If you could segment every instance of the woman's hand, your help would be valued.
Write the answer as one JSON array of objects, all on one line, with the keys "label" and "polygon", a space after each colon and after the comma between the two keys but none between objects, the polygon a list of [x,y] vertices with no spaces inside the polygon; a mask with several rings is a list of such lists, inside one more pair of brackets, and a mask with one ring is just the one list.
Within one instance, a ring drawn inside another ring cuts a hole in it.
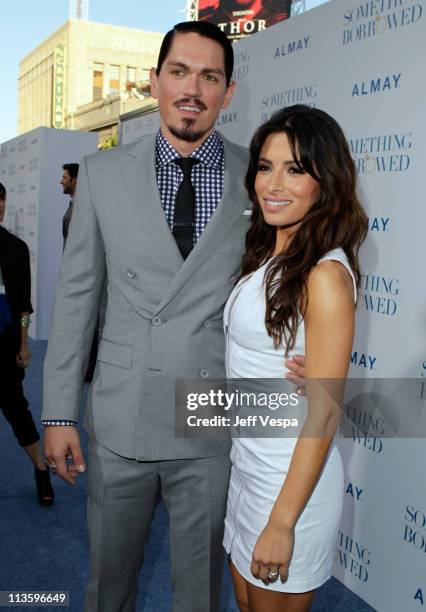
[{"label": "woman's hand", "polygon": [[19,352],[16,356],[17,365],[25,368],[29,365],[31,357],[31,354],[29,350],[28,346],[21,346],[21,348]]},{"label": "woman's hand", "polygon": [[258,538],[253,553],[251,567],[251,572],[255,578],[260,579],[266,585],[275,582],[279,577],[283,583],[288,579],[288,569],[293,552],[294,542],[294,529],[275,525],[271,523],[268,523]]}]

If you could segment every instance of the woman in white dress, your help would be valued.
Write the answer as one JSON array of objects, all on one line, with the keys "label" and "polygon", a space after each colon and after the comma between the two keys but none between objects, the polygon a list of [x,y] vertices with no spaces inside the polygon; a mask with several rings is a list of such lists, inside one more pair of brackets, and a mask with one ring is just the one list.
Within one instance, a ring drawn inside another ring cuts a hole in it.
[{"label": "woman in white dress", "polygon": [[340,415],[333,402],[324,402],[309,390],[309,379],[332,379],[344,381],[348,369],[354,333],[354,314],[359,271],[357,252],[366,235],[367,218],[356,196],[356,173],[345,137],[335,120],[321,110],[298,105],[280,111],[258,129],[252,140],[246,185],[253,207],[251,226],[247,234],[242,276],[226,305],[224,319],[227,342],[226,362],[228,378],[281,378],[286,376],[285,359],[304,352],[309,409],[304,428],[298,438],[234,438],[231,453],[232,469],[225,526],[224,544],[229,556],[237,601],[241,611],[260,612],[304,612],[310,609],[316,589],[331,576],[334,548],[343,500],[343,473],[340,455],[333,441]]}]

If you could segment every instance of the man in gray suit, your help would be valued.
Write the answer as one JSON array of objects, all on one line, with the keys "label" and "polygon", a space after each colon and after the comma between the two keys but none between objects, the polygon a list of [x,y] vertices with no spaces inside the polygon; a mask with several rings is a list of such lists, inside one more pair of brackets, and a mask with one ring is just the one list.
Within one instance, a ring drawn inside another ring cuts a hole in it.
[{"label": "man in gray suit", "polygon": [[[224,378],[223,308],[240,268],[250,205],[242,188],[247,164],[247,151],[221,137],[214,127],[220,109],[229,106],[235,86],[231,79],[233,64],[232,46],[220,29],[206,22],[179,23],[164,39],[156,69],[151,72],[152,91],[158,100],[162,126],[156,137],[85,157],[80,166],[76,204],[59,280],[45,369],[43,418],[46,425],[46,457],[63,479],[72,484],[85,465],[77,431],[82,382],[103,282],[107,279],[108,295],[105,324],[85,415],[85,425],[89,435],[88,520],[91,551],[90,579],[85,610],[92,612],[129,612],[134,609],[139,571],[143,562],[143,551],[157,498],[160,490],[169,513],[174,594],[173,611],[202,612],[220,609],[220,587],[223,563],[222,538],[229,471],[228,442],[175,437],[175,379]],[[196,195],[190,246],[186,245],[188,223],[175,222],[186,200],[191,200],[191,190]]]}]

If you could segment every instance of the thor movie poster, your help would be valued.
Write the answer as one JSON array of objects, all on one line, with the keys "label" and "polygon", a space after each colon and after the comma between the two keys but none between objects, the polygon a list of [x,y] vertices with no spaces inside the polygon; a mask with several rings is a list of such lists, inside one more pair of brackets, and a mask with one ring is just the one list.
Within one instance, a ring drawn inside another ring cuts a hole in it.
[{"label": "thor movie poster", "polygon": [[212,22],[219,26],[223,32],[225,32],[229,39],[236,40],[246,36],[263,30],[283,20],[289,18],[291,10],[291,0],[198,0],[198,19]]}]

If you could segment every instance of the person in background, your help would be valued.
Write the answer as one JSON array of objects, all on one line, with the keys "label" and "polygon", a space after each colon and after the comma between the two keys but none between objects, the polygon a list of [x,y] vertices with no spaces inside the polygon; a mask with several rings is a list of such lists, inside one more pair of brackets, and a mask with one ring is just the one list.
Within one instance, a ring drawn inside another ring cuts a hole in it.
[{"label": "person in background", "polygon": [[[49,473],[43,460],[39,436],[23,392],[22,382],[25,375],[25,368],[29,365],[31,356],[28,344],[28,328],[30,321],[30,315],[33,311],[30,299],[31,291],[31,281],[29,251],[24,241],[0,226],[0,371],[1,375],[0,394],[0,407],[3,414],[10,424],[19,444],[27,453],[34,465],[34,472],[39,502],[43,507],[52,504],[54,496]],[[6,201],[6,189],[0,182],[0,223],[4,220]]]},{"label": "person in background", "polygon": [[72,217],[73,207],[73,203],[76,190],[79,167],[79,163],[67,163],[62,166],[63,170],[63,174],[60,183],[63,188],[63,193],[70,196],[70,200],[69,205],[64,215],[62,224],[63,242],[64,249],[68,235],[69,225]]}]

